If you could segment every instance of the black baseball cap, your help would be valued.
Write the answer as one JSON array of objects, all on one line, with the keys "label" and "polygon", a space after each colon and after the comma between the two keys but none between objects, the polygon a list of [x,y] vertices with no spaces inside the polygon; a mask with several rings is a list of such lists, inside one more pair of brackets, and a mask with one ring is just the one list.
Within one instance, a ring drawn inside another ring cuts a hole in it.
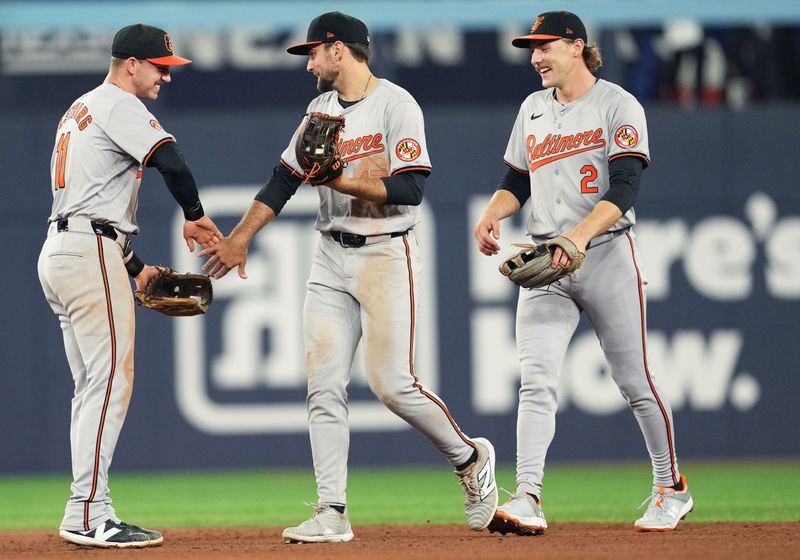
[{"label": "black baseball cap", "polygon": [[169,36],[164,30],[141,23],[124,27],[115,34],[112,45],[112,57],[126,59],[130,57],[147,60],[152,63],[163,66],[175,66],[188,64],[192,61],[173,54],[172,42]]},{"label": "black baseball cap", "polygon": [[287,48],[287,53],[298,55],[305,55],[317,45],[339,41],[346,43],[358,43],[369,45],[369,36],[367,27],[363,22],[351,16],[336,11],[323,14],[313,19],[308,28],[306,42]]},{"label": "black baseball cap", "polygon": [[529,34],[512,39],[512,45],[519,48],[528,48],[531,41],[546,41],[560,39],[581,39],[587,43],[587,33],[584,25],[578,16],[568,11],[553,11],[543,13],[538,16],[532,25]]}]

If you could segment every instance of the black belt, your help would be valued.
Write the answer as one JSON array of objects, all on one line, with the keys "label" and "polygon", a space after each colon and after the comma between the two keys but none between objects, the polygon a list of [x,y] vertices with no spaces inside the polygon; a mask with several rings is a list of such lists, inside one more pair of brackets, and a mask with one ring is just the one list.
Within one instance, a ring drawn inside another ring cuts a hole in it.
[{"label": "black belt", "polygon": [[380,237],[386,237],[387,235],[392,238],[400,237],[406,234],[408,230],[373,236],[367,236],[345,232],[333,231],[328,232],[334,240],[338,242],[345,248],[357,248],[365,246],[369,238]]},{"label": "black belt", "polygon": [[[116,241],[118,236],[116,229],[112,226],[108,224],[94,221],[91,221],[91,226],[95,233]],[[56,220],[57,232],[69,231],[69,223],[67,218]]]},{"label": "black belt", "polygon": [[586,249],[589,249],[605,243],[627,232],[632,228],[630,226],[617,230],[603,233],[599,235],[594,238],[587,244]]}]

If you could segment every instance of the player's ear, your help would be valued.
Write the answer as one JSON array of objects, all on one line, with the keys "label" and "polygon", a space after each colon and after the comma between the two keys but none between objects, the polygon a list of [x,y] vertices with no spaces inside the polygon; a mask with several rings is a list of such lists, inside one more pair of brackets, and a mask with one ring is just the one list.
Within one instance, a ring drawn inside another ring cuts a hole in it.
[{"label": "player's ear", "polygon": [[123,64],[128,74],[129,75],[133,75],[135,72],[136,65],[139,61],[134,57],[128,57]]},{"label": "player's ear", "polygon": [[334,58],[338,63],[342,60],[346,47],[342,41],[337,41],[333,43],[332,48]]}]

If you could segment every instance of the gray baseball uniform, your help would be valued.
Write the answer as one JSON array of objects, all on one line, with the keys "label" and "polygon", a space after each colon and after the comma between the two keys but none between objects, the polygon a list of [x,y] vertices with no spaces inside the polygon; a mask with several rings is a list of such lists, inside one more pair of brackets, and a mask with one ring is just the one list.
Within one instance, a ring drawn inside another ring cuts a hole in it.
[{"label": "gray baseball uniform", "polygon": [[[417,206],[374,203],[319,186],[320,206],[316,227],[322,233],[309,277],[304,308],[304,335],[307,361],[309,429],[320,503],[346,505],[347,462],[349,442],[347,388],[351,364],[360,339],[370,388],[385,405],[431,441],[454,466],[467,462],[476,446],[459,428],[441,399],[422,385],[414,368],[414,341],[419,298],[420,254],[413,228],[419,222]],[[346,125],[339,143],[339,153],[346,164],[345,176],[379,178],[410,171],[430,171],[430,163],[426,147],[423,117],[420,107],[408,92],[383,78],[365,99],[343,110],[335,91],[323,94],[312,101],[307,110],[345,116]],[[301,176],[302,172],[293,153],[299,129],[282,155],[282,163]],[[355,235],[366,236],[365,245],[357,247]]]},{"label": "gray baseball uniform", "polygon": [[[675,450],[671,409],[648,364],[645,313],[645,285],[632,229],[636,215],[631,207],[616,224],[590,242],[582,268],[545,289],[521,290],[519,295],[516,334],[522,375],[518,420],[517,490],[540,496],[546,453],[554,434],[559,372],[570,340],[578,324],[580,312],[585,311],[594,328],[611,369],[611,374],[633,411],[643,433],[652,463],[655,486],[674,486],[680,479]],[[553,88],[533,93],[522,103],[503,159],[512,168],[529,174],[531,187],[530,213],[527,217],[527,232],[536,243],[568,233],[588,215],[609,189],[609,161],[622,156],[634,156],[649,161],[648,137],[644,111],[634,97],[616,85],[600,79],[586,95],[563,106],[555,99]]]},{"label": "gray baseball uniform", "polygon": [[127,237],[138,232],[135,216],[142,166],[157,147],[175,139],[163,129],[138,98],[109,83],[105,83],[77,99],[58,124],[51,166],[53,204],[48,233],[38,260],[38,273],[47,300],[60,321],[67,357],[75,385],[72,407],[70,435],[72,457],[73,481],[61,528],[68,531],[87,531],[110,519],[119,523],[108,494],[108,471],[131,397],[134,373],[134,309],[129,278],[123,262],[122,251]]}]

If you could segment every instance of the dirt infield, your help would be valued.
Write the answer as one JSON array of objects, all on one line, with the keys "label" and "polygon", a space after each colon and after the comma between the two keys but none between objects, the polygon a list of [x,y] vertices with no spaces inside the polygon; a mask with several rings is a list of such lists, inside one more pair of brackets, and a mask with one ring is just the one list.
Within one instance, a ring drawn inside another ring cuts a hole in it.
[{"label": "dirt infield", "polygon": [[462,526],[367,526],[355,528],[356,538],[350,543],[314,545],[287,545],[280,540],[280,528],[244,529],[164,529],[165,543],[159,547],[136,550],[108,550],[80,547],[66,543],[54,532],[18,532],[0,533],[0,558],[111,558],[115,560],[135,558],[206,560],[211,559],[275,558],[322,559],[435,559],[480,560],[525,558],[548,559],[609,559],[620,560],[650,558],[695,558],[705,560],[740,558],[800,559],[800,523],[688,524],[670,533],[637,533],[628,525],[590,524],[554,524],[545,535],[536,537],[501,536],[485,532],[474,533]]}]

